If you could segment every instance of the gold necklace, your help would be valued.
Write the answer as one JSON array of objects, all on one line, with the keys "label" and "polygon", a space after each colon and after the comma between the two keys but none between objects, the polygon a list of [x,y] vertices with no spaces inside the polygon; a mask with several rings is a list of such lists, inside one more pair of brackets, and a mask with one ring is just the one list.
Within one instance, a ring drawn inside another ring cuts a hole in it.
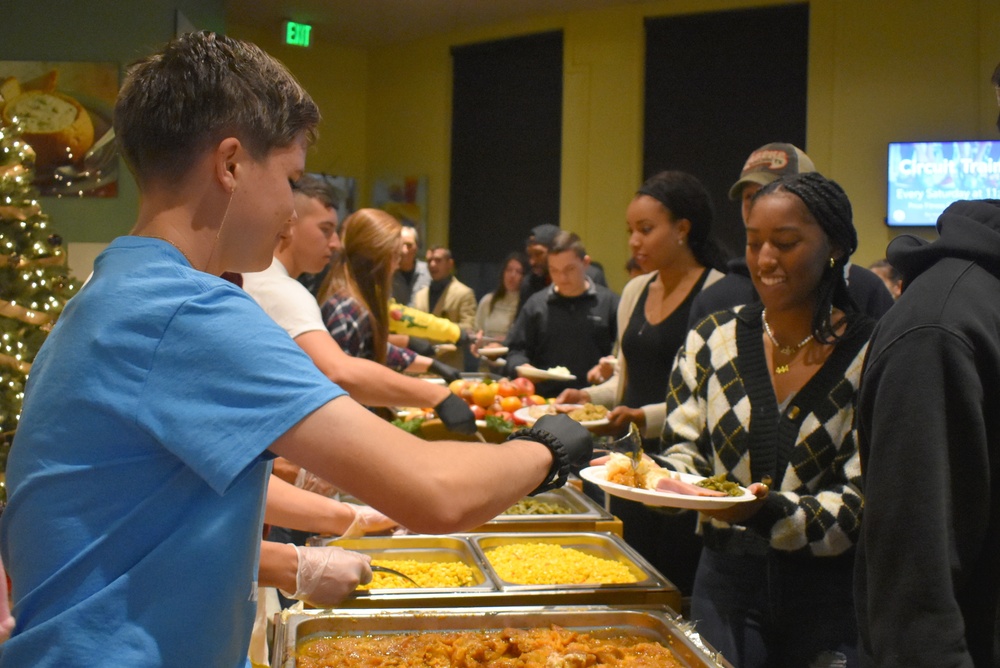
[{"label": "gold necklace", "polygon": [[189,257],[180,246],[171,240],[161,236],[153,235],[138,235],[142,236],[163,241],[171,245],[178,250],[191,266],[194,267],[194,263],[192,261]]},{"label": "gold necklace", "polygon": [[[793,346],[782,346],[777,340],[772,331],[766,318],[766,307],[762,312],[762,323],[766,334],[776,350],[786,356],[792,356],[800,350],[812,340],[814,335],[810,334],[797,344]],[[789,363],[776,365],[774,369],[776,374],[782,374],[786,373],[790,370]]]}]

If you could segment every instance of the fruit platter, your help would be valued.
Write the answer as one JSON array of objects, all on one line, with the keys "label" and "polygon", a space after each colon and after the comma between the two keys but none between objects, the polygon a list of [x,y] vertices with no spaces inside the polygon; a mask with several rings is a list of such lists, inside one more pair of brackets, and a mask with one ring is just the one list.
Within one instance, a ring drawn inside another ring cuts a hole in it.
[{"label": "fruit platter", "polygon": [[555,399],[547,399],[535,393],[535,384],[527,378],[492,378],[488,376],[479,378],[464,378],[456,380],[449,384],[449,389],[469,405],[477,421],[479,435],[461,435],[447,430],[431,408],[404,408],[399,410],[393,424],[429,440],[449,439],[456,440],[486,440],[492,442],[501,442],[513,431],[527,424],[525,420],[515,414],[523,408],[551,404]]},{"label": "fruit platter", "polygon": [[429,440],[483,440],[491,442],[501,442],[513,431],[522,427],[531,427],[542,415],[565,413],[589,429],[598,428],[608,424],[606,407],[592,405],[556,404],[555,399],[542,397],[536,393],[534,382],[524,376],[512,379],[484,377],[458,379],[449,384],[450,391],[465,400],[470,407],[476,419],[478,433],[471,435],[457,434],[448,430],[434,413],[433,409],[421,408],[409,408],[399,409],[393,424]]}]

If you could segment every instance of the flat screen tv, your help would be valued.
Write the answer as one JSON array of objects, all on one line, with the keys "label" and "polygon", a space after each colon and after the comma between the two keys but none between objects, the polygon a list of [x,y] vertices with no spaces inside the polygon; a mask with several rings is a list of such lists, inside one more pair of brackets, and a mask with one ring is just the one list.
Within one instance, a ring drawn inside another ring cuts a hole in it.
[{"label": "flat screen tv", "polygon": [[962,141],[916,142],[894,142],[888,144],[888,190],[886,223],[890,226],[934,226],[941,212],[952,202],[962,199],[1000,199],[1000,141]]}]

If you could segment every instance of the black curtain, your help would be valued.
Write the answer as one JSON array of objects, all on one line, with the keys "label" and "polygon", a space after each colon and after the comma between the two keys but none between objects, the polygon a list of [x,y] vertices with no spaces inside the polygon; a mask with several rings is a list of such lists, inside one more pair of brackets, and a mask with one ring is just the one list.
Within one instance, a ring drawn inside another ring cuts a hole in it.
[{"label": "black curtain", "polygon": [[644,147],[644,173],[646,177],[664,169],[679,169],[696,175],[712,195],[716,214],[716,236],[729,255],[743,254],[745,239],[739,205],[728,200],[728,189],[738,178],[744,161],[755,148],[774,141],[789,142],[805,150],[809,13],[807,3],[773,7],[646,19],[646,45]]},{"label": "black curtain", "polygon": [[459,278],[474,287],[478,295],[494,289],[499,279],[499,264],[509,251],[521,249],[530,229],[539,223],[559,223],[562,107],[563,33],[550,32],[453,48],[453,101],[449,236],[449,244],[459,266]]}]

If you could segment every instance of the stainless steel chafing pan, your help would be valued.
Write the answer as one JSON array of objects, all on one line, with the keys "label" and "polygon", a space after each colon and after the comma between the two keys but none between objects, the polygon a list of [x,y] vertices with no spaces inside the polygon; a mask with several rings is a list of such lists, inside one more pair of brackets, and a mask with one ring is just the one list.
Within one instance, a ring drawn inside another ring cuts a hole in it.
[{"label": "stainless steel chafing pan", "polygon": [[506,608],[468,608],[462,609],[432,608],[409,610],[320,610],[296,612],[284,611],[277,616],[274,668],[296,668],[295,653],[299,643],[318,636],[373,635],[435,631],[493,630],[507,628],[547,628],[554,624],[572,630],[596,633],[626,633],[642,636],[668,647],[681,664],[689,668],[733,668],[730,664],[700,639],[694,628],[662,607],[619,608],[606,606],[527,606]]}]

